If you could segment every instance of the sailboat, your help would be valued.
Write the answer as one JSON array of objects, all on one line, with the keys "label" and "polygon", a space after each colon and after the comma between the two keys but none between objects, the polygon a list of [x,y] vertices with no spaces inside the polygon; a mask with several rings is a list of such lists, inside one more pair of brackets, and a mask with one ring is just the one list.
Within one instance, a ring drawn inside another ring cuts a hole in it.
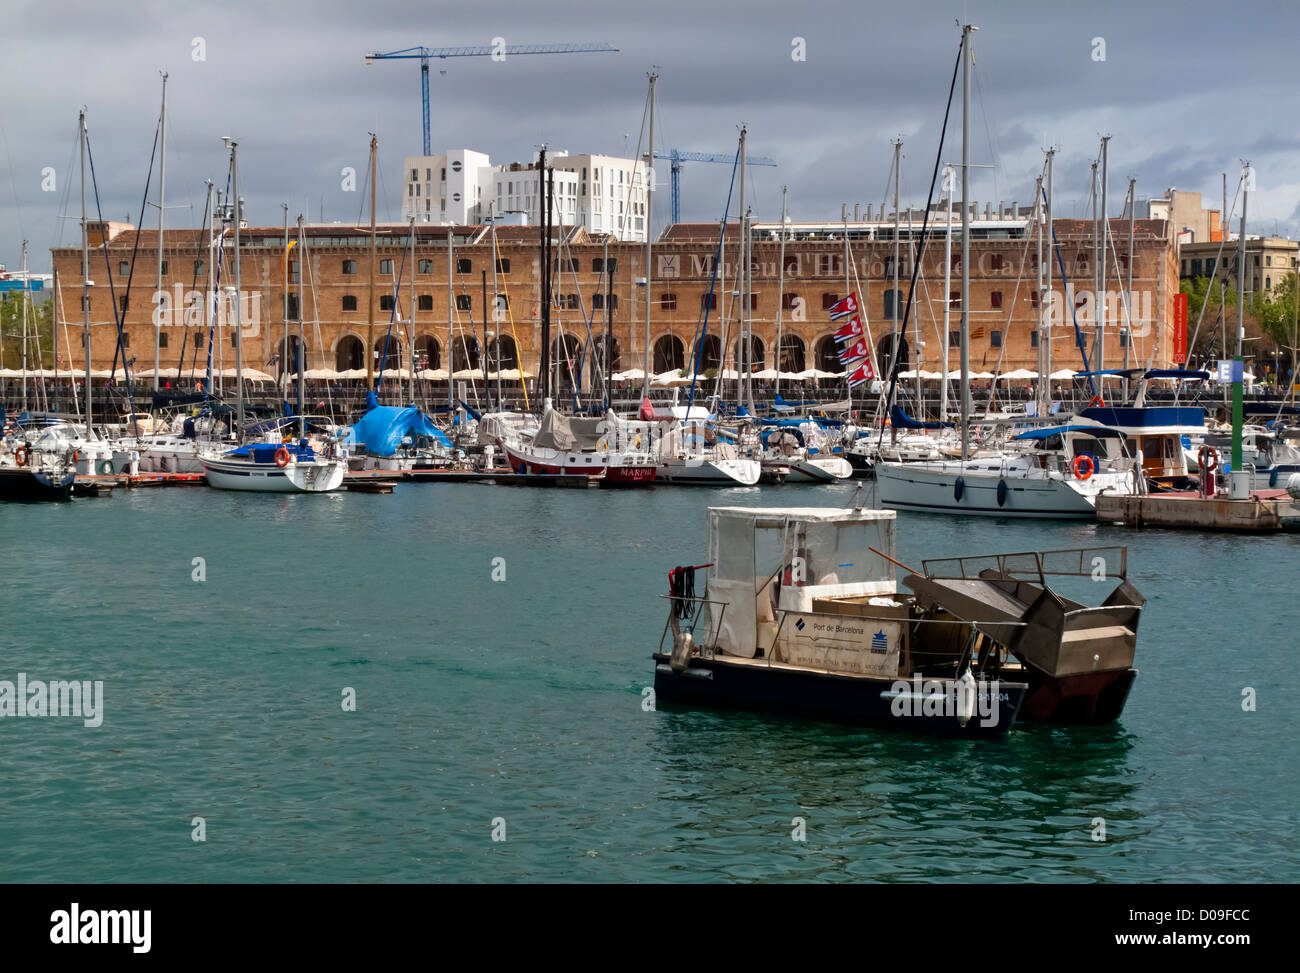
[{"label": "sailboat", "polygon": [[[1025,433],[1002,450],[972,459],[969,440],[971,420],[969,348],[970,205],[968,199],[971,36],[976,27],[964,25],[961,49],[963,88],[962,201],[961,270],[961,459],[911,463],[881,461],[876,466],[878,504],[892,509],[1020,518],[1091,519],[1095,516],[1096,498],[1103,493],[1132,493],[1142,489],[1142,475],[1126,446],[1124,433],[1093,422],[1071,423]],[[1040,301],[1040,315],[1047,313],[1047,301]]]},{"label": "sailboat", "polygon": [[[199,452],[199,459],[209,485],[218,489],[258,492],[330,492],[340,488],[347,468],[346,452],[334,439],[327,439],[319,452],[307,437],[304,416],[292,417],[298,426],[298,437],[265,442],[247,442],[232,449],[208,448]],[[245,428],[242,372],[242,342],[239,337],[243,323],[239,318],[242,301],[240,294],[240,230],[242,215],[239,208],[237,152],[238,142],[230,141],[230,164],[233,206],[231,217],[233,223],[234,325],[238,389],[236,429],[242,438],[250,432]],[[276,433],[285,431],[277,426]]]}]

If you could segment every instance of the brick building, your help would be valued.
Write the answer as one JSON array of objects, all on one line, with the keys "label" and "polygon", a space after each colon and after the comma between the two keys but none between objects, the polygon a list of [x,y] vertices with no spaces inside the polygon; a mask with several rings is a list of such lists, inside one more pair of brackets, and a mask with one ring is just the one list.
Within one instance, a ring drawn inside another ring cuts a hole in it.
[{"label": "brick building", "polygon": [[[414,331],[417,368],[446,369],[451,346],[454,370],[481,368],[480,350],[489,348],[488,364],[537,373],[540,357],[539,228],[506,226],[489,227],[417,225],[413,268],[406,224],[383,225],[378,231],[374,328],[370,329],[369,234],[365,227],[318,224],[305,227],[305,244],[290,251],[289,354],[285,354],[283,231],[277,227],[241,228],[245,367],[278,374],[281,362],[291,363],[301,314],[308,369],[364,369],[367,344],[375,357],[383,350],[399,280],[388,367],[407,364],[409,332]],[[777,367],[776,310],[784,306],[779,368],[791,372],[813,367],[839,372],[831,325],[823,309],[850,290],[858,291],[877,353],[889,341],[894,307],[892,224],[832,224],[833,231],[787,233],[784,283],[779,301],[779,225],[754,225],[752,315],[755,367]],[[644,367],[644,245],[600,237],[574,227],[556,238],[552,360],[575,359],[590,338],[610,372]],[[734,367],[737,300],[733,299],[739,226],[729,226],[716,281],[717,225],[680,224],[667,228],[654,245],[651,324],[652,367],[655,373],[687,365],[711,286],[714,291],[701,367],[717,367],[726,329],[725,367]],[[993,229],[972,229],[971,361],[974,371],[1038,368],[1037,244],[1025,219],[1015,218]],[[116,224],[92,224],[90,317],[94,368],[110,368],[115,350],[114,304],[124,308],[128,351],[136,373],[153,367],[157,232]],[[166,231],[161,366],[202,375],[211,325],[203,310],[214,269],[206,230]],[[1172,308],[1179,275],[1167,221],[1139,220],[1135,232],[1132,363],[1168,366],[1172,355]],[[1069,299],[1054,261],[1053,286],[1058,319],[1051,336],[1050,369],[1081,367],[1067,308],[1072,299],[1091,346],[1092,228],[1087,221],[1056,220],[1056,231],[1072,290]],[[938,371],[942,356],[944,249],[941,226],[926,248],[908,340],[919,322],[923,345],[910,361]],[[81,248],[65,247],[53,250],[60,367],[81,367]],[[1123,362],[1125,341],[1114,264],[1127,276],[1127,254],[1113,256],[1105,349],[1109,367]],[[948,367],[957,368],[960,256],[954,245]],[[213,362],[234,367],[234,335],[228,327],[218,335]],[[905,295],[912,268],[911,241],[902,244],[901,291]],[[219,287],[234,286],[228,231]],[[1126,249],[1128,221],[1116,221],[1112,231],[1120,249]],[[448,269],[452,277],[449,343]],[[851,257],[846,281],[845,232]],[[305,260],[301,308],[298,280]],[[484,304],[499,310],[484,321]]]}]

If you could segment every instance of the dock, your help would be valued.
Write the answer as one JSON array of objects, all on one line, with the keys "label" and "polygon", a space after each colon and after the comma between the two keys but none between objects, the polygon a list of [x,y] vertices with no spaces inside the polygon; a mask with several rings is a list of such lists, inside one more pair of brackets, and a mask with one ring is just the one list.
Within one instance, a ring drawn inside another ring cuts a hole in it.
[{"label": "dock", "polygon": [[1300,530],[1300,502],[1293,500],[1285,490],[1255,490],[1245,499],[1231,499],[1224,497],[1203,497],[1195,491],[1161,493],[1138,496],[1101,495],[1097,498],[1096,513],[1098,522],[1120,524],[1131,528],[1154,527],[1223,531],[1270,532],[1285,530]]}]

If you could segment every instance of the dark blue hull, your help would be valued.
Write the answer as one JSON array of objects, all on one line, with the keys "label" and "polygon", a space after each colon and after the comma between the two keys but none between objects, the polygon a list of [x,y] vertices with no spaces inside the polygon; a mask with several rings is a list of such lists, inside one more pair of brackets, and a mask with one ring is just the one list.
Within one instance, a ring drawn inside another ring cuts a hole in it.
[{"label": "dark blue hull", "polygon": [[[1024,683],[998,682],[995,701],[988,687],[981,687],[983,698],[964,728],[951,708],[923,703],[926,694],[916,695],[913,682],[880,677],[841,675],[740,661],[692,658],[688,669],[675,674],[669,666],[669,655],[656,654],[655,691],[657,700],[695,705],[717,706],[789,713],[819,719],[888,729],[962,736],[1001,736],[1008,732],[1016,718],[1029,686]],[[953,680],[934,680],[951,687]]]},{"label": "dark blue hull", "polygon": [[19,468],[15,469],[5,468],[0,470],[0,501],[34,502],[65,501],[70,499],[75,478],[75,470],[62,474],[42,472]]}]

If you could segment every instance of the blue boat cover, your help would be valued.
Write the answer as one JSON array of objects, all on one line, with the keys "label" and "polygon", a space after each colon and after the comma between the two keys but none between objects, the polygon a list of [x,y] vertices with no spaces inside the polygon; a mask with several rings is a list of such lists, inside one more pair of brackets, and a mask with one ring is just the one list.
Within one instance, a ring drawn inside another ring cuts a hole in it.
[{"label": "blue boat cover", "polygon": [[349,446],[364,446],[368,453],[378,456],[391,456],[407,437],[415,438],[426,437],[448,447],[453,445],[445,434],[423,413],[417,407],[375,406],[352,426],[343,442]]},{"label": "blue boat cover", "polygon": [[912,429],[932,429],[954,428],[956,424],[951,422],[924,422],[913,419],[896,403],[891,409],[890,418],[891,425],[895,428]]},{"label": "blue boat cover", "polygon": [[1069,425],[1034,429],[1014,436],[1013,440],[1044,440],[1056,435],[1068,432],[1085,432],[1097,438],[1116,437],[1123,435],[1119,431],[1107,428],[1088,425]]}]

